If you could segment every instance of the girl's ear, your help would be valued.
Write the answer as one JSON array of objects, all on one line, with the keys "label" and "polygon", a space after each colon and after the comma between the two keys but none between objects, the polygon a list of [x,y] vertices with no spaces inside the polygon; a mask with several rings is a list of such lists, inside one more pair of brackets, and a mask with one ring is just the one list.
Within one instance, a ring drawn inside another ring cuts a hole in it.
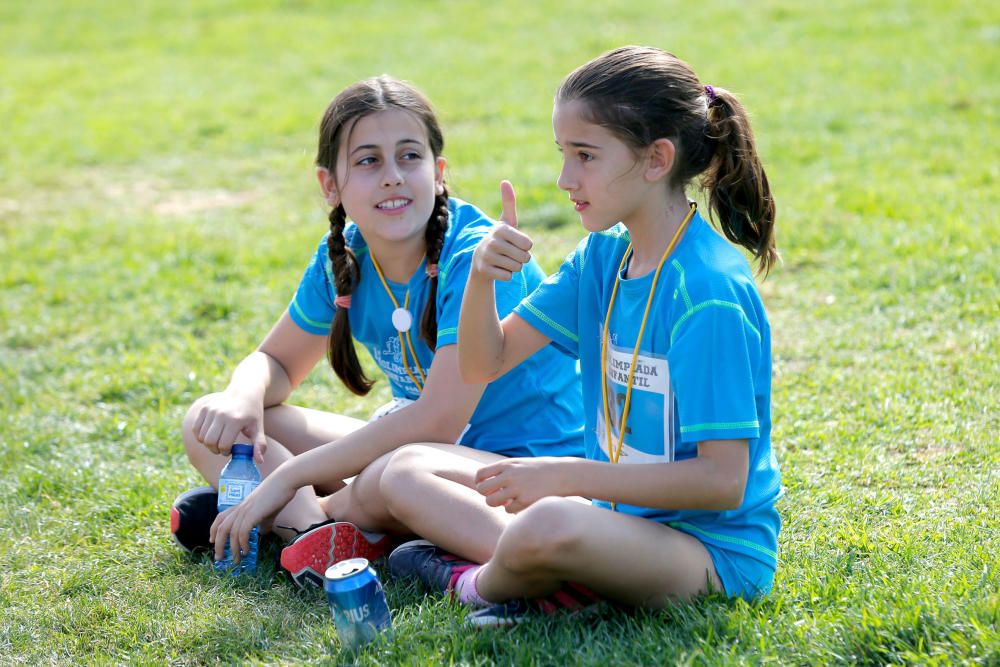
[{"label": "girl's ear", "polygon": [[317,177],[319,182],[325,199],[331,207],[335,207],[340,203],[339,194],[335,180],[331,171],[324,167],[317,167]]},{"label": "girl's ear", "polygon": [[444,175],[446,164],[446,159],[442,156],[438,156],[435,161],[435,183],[436,193],[439,194],[443,193],[444,189]]},{"label": "girl's ear", "polygon": [[666,178],[670,173],[673,167],[676,155],[676,146],[671,140],[664,138],[660,138],[653,142],[648,149],[649,153],[649,158],[645,175],[648,181],[656,181]]}]

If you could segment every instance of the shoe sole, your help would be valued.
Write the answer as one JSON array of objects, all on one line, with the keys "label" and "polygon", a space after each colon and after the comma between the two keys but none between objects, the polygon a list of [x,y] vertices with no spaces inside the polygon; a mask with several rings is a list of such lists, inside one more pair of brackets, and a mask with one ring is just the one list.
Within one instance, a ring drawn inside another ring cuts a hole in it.
[{"label": "shoe sole", "polygon": [[465,625],[471,628],[478,629],[511,627],[519,624],[525,620],[523,616],[509,617],[492,616],[486,617],[478,617],[471,615],[466,616]]},{"label": "shoe sole", "polygon": [[301,536],[281,551],[280,562],[281,566],[290,573],[294,581],[300,586],[304,587],[308,584],[323,588],[325,580],[325,572],[333,564],[351,558],[363,558],[372,561],[382,556],[389,548],[391,541],[387,535],[372,541],[359,529],[351,523],[339,522],[322,526]]}]

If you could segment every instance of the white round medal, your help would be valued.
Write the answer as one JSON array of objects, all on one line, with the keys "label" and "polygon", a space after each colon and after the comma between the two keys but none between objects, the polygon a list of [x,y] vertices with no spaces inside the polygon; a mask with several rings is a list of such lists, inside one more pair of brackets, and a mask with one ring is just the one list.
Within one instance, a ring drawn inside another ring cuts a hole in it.
[{"label": "white round medal", "polygon": [[394,328],[401,333],[409,331],[412,325],[413,318],[410,312],[406,309],[401,307],[396,309],[392,312],[391,319]]}]

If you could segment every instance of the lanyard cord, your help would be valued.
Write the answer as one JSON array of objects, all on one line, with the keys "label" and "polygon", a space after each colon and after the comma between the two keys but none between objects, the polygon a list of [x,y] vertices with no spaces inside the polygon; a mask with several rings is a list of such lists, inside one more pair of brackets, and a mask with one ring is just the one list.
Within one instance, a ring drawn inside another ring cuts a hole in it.
[{"label": "lanyard cord", "polygon": [[[619,428],[619,432],[615,449],[612,449],[612,437],[610,419],[610,409],[607,394],[607,360],[608,335],[611,314],[618,290],[620,275],[628,259],[632,246],[631,242],[628,246],[617,271],[603,329],[601,353],[602,398],[609,462],[617,464],[621,454],[628,415],[638,353],[660,272],[667,258],[676,246],[697,209],[696,203],[692,203],[689,211],[675,232],[656,269],[650,289],[632,357],[626,388],[626,396]],[[612,503],[612,508],[616,508],[616,503]]]},{"label": "lanyard cord", "polygon": [[[401,346],[401,352],[404,368],[414,384],[421,393],[426,380],[426,376],[420,364],[413,346],[408,328],[406,331],[397,330]],[[384,288],[390,299],[395,309],[399,310],[399,304],[391,290],[373,253],[370,253],[371,260]],[[415,376],[411,370],[407,361],[407,347],[413,358],[415,367],[420,379]],[[410,291],[408,284],[403,309],[408,310]]]}]

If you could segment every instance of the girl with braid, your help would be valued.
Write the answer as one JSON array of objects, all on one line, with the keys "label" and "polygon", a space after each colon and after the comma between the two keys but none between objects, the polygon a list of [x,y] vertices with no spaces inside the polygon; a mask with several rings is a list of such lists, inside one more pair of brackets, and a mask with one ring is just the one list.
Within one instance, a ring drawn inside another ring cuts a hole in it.
[{"label": "girl with braid", "polygon": [[[238,365],[226,390],[198,399],[185,417],[183,432],[189,458],[205,479],[214,484],[234,442],[251,441],[265,480],[241,504],[216,518],[214,488],[189,492],[175,502],[174,535],[188,537],[189,546],[213,547],[218,557],[230,537],[235,555],[247,547],[251,528],[259,523],[292,542],[282,551],[281,562],[298,584],[322,584],[324,572],[333,562],[356,555],[372,559],[385,552],[393,536],[413,533],[385,504],[382,474],[388,456],[402,445],[421,442],[482,466],[509,457],[582,454],[582,398],[576,361],[552,346],[540,350],[517,372],[497,383],[465,384],[459,375],[456,344],[459,310],[475,247],[497,224],[473,205],[449,196],[444,180],[443,134],[428,100],[408,84],[384,75],[349,86],[331,102],[321,121],[316,175],[329,208],[330,229],[319,244],[289,306],[257,349]],[[365,374],[355,350],[355,341],[364,346],[390,384],[394,400],[366,421],[286,403],[291,393],[325,355],[347,389],[363,397],[375,382]],[[546,277],[536,263],[530,262],[516,279],[498,288],[496,299],[506,313]],[[428,509],[434,521],[455,531],[477,530],[463,521],[479,509],[447,499]],[[440,471],[462,484],[474,484],[464,472]]]}]

